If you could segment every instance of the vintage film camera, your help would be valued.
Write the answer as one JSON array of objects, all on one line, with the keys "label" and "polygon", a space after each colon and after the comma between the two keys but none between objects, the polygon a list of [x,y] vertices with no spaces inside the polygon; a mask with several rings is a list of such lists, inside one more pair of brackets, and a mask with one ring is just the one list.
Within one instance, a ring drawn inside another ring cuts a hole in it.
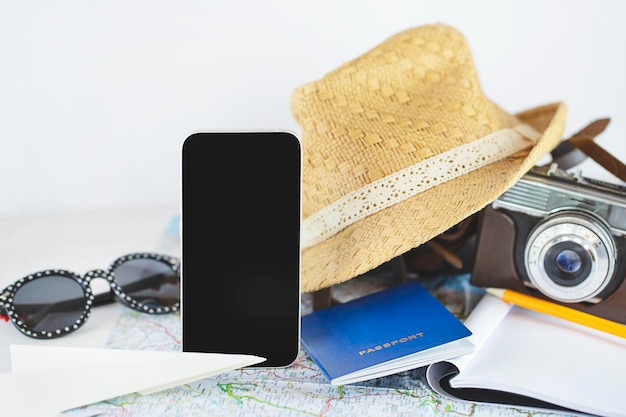
[{"label": "vintage film camera", "polygon": [[507,288],[556,302],[581,311],[621,323],[626,322],[626,188],[568,173],[552,164],[548,167],[535,167],[511,188],[480,213],[475,262],[470,282],[476,286]]}]

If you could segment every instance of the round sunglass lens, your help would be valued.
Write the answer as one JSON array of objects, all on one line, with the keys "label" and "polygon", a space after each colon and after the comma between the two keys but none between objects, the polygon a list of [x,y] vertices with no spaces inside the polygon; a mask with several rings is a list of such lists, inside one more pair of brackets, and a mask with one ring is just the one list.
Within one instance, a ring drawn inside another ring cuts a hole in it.
[{"label": "round sunglass lens", "polygon": [[49,275],[41,278],[34,279],[23,284],[16,292],[13,298],[15,313],[28,329],[38,332],[54,332],[67,328],[71,328],[80,318],[86,308],[87,298],[85,290],[81,284],[70,277],[53,275]]},{"label": "round sunglass lens", "polygon": [[156,308],[171,307],[180,301],[180,285],[178,277],[175,271],[166,263],[154,259],[144,258],[138,258],[126,261],[118,266],[115,270],[115,280],[121,288],[123,292],[134,300],[150,308]]}]

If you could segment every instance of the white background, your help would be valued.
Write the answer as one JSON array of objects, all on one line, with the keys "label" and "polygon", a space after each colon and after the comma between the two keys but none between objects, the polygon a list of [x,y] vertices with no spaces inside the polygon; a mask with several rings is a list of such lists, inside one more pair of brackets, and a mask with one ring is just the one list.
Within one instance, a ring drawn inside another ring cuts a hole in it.
[{"label": "white background", "polygon": [[[0,215],[177,204],[179,194],[180,144],[190,133],[215,129],[285,129],[301,132],[288,107],[291,94],[297,86],[316,79],[400,31],[418,25],[440,22],[454,26],[467,36],[486,95],[512,113],[562,99],[569,107],[566,136],[575,132],[594,119],[611,116],[612,122],[597,142],[626,161],[626,149],[621,145],[626,132],[626,19],[626,3],[618,1],[491,0],[455,1],[416,0],[352,1],[158,1],[22,1],[0,0]],[[586,163],[584,175],[598,177],[604,175],[598,167]]]}]

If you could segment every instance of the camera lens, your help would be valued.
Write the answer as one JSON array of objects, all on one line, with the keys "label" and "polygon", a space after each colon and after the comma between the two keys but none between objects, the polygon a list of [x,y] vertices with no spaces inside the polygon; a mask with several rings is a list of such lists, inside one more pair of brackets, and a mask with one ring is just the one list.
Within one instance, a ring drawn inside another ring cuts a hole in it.
[{"label": "camera lens", "polygon": [[593,262],[589,254],[584,247],[577,243],[570,240],[566,240],[555,244],[546,250],[544,260],[544,269],[549,279],[562,286],[571,287],[580,284],[589,277],[592,269]]},{"label": "camera lens", "polygon": [[559,253],[556,257],[556,263],[558,268],[562,271],[569,274],[577,272],[580,268],[582,263],[579,255],[574,251],[568,249]]},{"label": "camera lens", "polygon": [[584,302],[597,300],[613,278],[616,250],[612,235],[602,220],[588,213],[570,210],[554,214],[538,224],[531,232],[524,253],[524,263],[531,285],[550,298],[564,302]]}]

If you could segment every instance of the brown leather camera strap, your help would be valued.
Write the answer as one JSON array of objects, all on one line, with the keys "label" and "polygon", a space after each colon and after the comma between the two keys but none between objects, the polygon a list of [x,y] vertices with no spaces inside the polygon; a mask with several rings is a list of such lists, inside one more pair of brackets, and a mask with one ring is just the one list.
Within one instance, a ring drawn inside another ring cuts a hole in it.
[{"label": "brown leather camera strap", "polygon": [[595,137],[604,131],[610,122],[610,118],[606,118],[602,119],[599,119],[592,122],[581,130],[572,136],[572,138],[578,136],[586,136]]},{"label": "brown leather camera strap", "polygon": [[620,161],[594,141],[595,137],[604,130],[610,121],[610,119],[600,119],[593,122],[567,140],[574,146],[622,181],[626,182],[626,166]]}]

